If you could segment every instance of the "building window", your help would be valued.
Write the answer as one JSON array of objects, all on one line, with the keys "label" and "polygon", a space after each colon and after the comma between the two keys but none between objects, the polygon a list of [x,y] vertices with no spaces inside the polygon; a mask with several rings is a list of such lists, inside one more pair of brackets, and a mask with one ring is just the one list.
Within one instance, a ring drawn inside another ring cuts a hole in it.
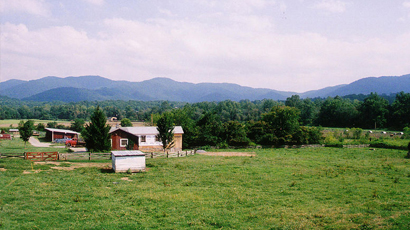
[{"label": "building window", "polygon": [[141,136],[141,142],[146,142],[146,136]]},{"label": "building window", "polygon": [[155,136],[155,140],[156,142],[160,142],[161,141],[159,137],[160,136]]},{"label": "building window", "polygon": [[128,139],[120,139],[120,147],[126,147],[128,144]]}]

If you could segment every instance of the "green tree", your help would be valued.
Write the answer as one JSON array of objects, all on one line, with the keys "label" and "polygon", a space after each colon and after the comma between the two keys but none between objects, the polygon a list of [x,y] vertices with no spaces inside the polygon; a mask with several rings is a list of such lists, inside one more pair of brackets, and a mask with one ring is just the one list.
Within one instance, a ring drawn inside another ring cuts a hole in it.
[{"label": "green tree", "polygon": [[237,121],[228,121],[223,124],[224,132],[224,141],[230,146],[247,146],[250,142],[249,138],[247,136],[246,130],[244,125]]},{"label": "green tree", "polygon": [[56,128],[58,124],[57,122],[48,122],[47,124],[47,128]]},{"label": "green tree", "polygon": [[39,131],[44,131],[45,129],[45,125],[42,123],[38,123],[36,128],[38,132]]},{"label": "green tree", "polygon": [[396,98],[391,107],[392,111],[391,125],[395,128],[398,129],[402,129],[405,127],[409,127],[410,125],[410,93],[408,93],[400,92],[400,93],[396,95]]},{"label": "green tree", "polygon": [[282,145],[286,143],[290,143],[292,140],[294,134],[298,131],[300,126],[299,123],[299,111],[298,109],[286,106],[276,106],[271,109],[271,111],[262,115],[262,120],[266,122],[267,127],[266,129],[269,136],[271,143],[277,145]]},{"label": "green tree", "polygon": [[157,122],[157,129],[159,133],[158,132],[157,137],[162,143],[163,149],[165,152],[165,150],[173,147],[174,143],[174,136],[173,129],[174,131],[173,117],[171,112],[164,112],[161,116]]},{"label": "green tree", "polygon": [[263,139],[262,139],[266,133],[267,125],[265,121],[254,121],[252,120],[246,123],[247,129],[247,137],[250,138],[251,141],[258,144],[272,144],[270,143],[263,143]]},{"label": "green tree", "polygon": [[359,114],[356,107],[356,102],[348,99],[344,99],[338,96],[334,98],[328,97],[323,103],[320,109],[317,120],[317,125],[328,127],[354,127],[357,121],[357,118]]},{"label": "green tree", "polygon": [[123,118],[121,121],[120,125],[123,127],[132,127],[133,125],[131,121],[129,121],[131,120],[127,118]]},{"label": "green tree", "polygon": [[84,119],[82,119],[76,118],[72,124],[71,123],[70,129],[75,131],[78,132],[82,132],[84,128],[85,123]]},{"label": "green tree", "polygon": [[90,119],[90,123],[86,125],[86,126],[81,134],[84,139],[86,143],[86,147],[88,151],[95,152],[99,152],[108,151],[111,149],[110,140],[110,136],[109,132],[111,127],[106,123],[107,119],[103,111],[98,106],[95,110]]},{"label": "green tree", "polygon": [[381,128],[385,126],[387,122],[389,104],[387,100],[381,97],[376,93],[372,93],[364,99],[363,103],[361,103],[358,109],[360,114],[360,118],[361,124],[359,125],[363,128],[375,128],[379,127]]},{"label": "green tree", "polygon": [[223,133],[222,124],[220,120],[220,117],[214,112],[207,112],[198,120],[197,125],[197,133],[195,143],[198,146],[204,146],[206,145],[215,146],[219,145],[221,141],[221,137]]},{"label": "green tree", "polygon": [[20,138],[25,142],[25,147],[23,148],[26,148],[26,144],[30,137],[32,136],[34,128],[34,122],[31,120],[29,120],[23,123],[20,122],[19,125]]},{"label": "green tree", "polygon": [[184,107],[180,109],[176,109],[171,112],[173,112],[174,124],[180,126],[182,126],[184,132],[183,143],[183,147],[184,149],[193,146],[193,145],[197,131],[197,128],[195,124],[195,120],[192,118],[195,116],[193,107],[189,104],[184,106]]}]

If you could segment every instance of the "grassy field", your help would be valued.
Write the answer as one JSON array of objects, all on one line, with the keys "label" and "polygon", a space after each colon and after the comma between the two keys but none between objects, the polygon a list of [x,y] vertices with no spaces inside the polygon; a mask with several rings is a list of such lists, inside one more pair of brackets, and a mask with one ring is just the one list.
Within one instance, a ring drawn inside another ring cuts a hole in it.
[{"label": "grassy field", "polygon": [[[11,124],[14,128],[17,128],[19,123],[22,120],[0,120],[0,127],[2,127],[9,128]],[[55,122],[52,120],[40,120],[32,119],[36,126],[39,123],[43,123],[45,125],[49,122]],[[69,126],[72,123],[69,121],[57,121],[58,124],[67,125]],[[24,120],[22,121],[26,121],[28,120]]]},{"label": "grassy field", "polygon": [[0,141],[0,153],[4,153],[11,154],[9,153],[21,154],[25,152],[57,152],[64,153],[68,152],[68,149],[64,148],[56,148],[56,146],[65,146],[62,144],[55,144],[50,147],[42,147],[44,148],[37,147],[33,147],[28,141],[25,149],[25,145],[21,138],[16,137],[18,138],[14,138],[11,140],[4,140]]},{"label": "grassy field", "polygon": [[[73,170],[63,170],[51,169],[52,165],[39,165],[19,159],[0,159],[0,228],[7,229],[179,229],[378,229],[410,229],[410,160],[404,158],[406,151],[381,149],[372,150],[368,149],[313,148],[315,149],[257,149],[254,157],[224,157],[199,155],[169,159],[161,158],[147,159],[148,172],[132,174],[115,174],[109,170],[96,167],[80,168]],[[67,167],[74,163],[66,162],[62,166]]]}]

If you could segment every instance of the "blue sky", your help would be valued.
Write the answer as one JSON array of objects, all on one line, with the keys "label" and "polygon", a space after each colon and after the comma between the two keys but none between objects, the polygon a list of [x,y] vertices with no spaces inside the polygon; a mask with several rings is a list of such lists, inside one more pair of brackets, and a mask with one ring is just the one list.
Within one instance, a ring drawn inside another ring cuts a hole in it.
[{"label": "blue sky", "polygon": [[194,82],[228,82],[252,87],[301,92],[341,84],[349,83],[364,77],[401,75],[410,73],[410,0],[308,0],[173,0],[31,0],[0,0],[1,25],[0,70],[1,81],[12,79],[32,80],[48,76],[65,77],[69,76],[98,75],[115,80],[141,81],[157,77],[167,77],[179,81]]}]

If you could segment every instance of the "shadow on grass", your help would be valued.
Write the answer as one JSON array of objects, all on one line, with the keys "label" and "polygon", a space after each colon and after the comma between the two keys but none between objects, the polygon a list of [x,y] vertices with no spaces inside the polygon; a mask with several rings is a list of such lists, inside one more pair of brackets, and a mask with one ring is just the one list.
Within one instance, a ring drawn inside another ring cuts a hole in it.
[{"label": "shadow on grass", "polygon": [[102,172],[100,173],[114,173],[114,170],[111,168],[103,168],[99,170]]}]

